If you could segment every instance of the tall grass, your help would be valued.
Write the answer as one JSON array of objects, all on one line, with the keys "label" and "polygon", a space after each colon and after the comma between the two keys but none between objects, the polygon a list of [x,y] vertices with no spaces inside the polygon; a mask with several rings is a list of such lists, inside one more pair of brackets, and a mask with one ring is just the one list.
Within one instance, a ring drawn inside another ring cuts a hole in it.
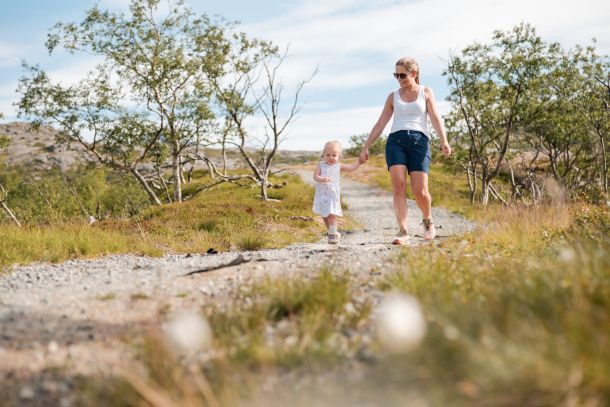
[{"label": "tall grass", "polygon": [[[129,405],[168,399],[177,404],[236,405],[248,400],[255,405],[359,404],[402,405],[419,401],[431,405],[607,405],[610,401],[610,261],[610,214],[607,208],[583,207],[515,207],[508,210],[488,209],[481,216],[490,226],[474,233],[445,240],[439,244],[401,249],[393,262],[384,264],[383,273],[355,274],[326,269],[312,277],[270,278],[241,289],[235,300],[219,308],[210,304],[202,308],[214,331],[214,346],[196,357],[181,358],[174,355],[156,334],[137,345],[146,374],[135,377],[131,372],[110,380],[95,378],[84,381],[88,402],[108,399]],[[372,286],[380,290],[406,292],[418,298],[428,323],[428,335],[414,352],[387,354],[371,330],[370,318],[375,291],[366,298],[355,287]],[[268,383],[276,383],[270,392],[264,390]]]},{"label": "tall grass", "polygon": [[353,296],[349,275],[324,269],[309,278],[268,278],[246,288],[235,301],[223,310],[210,306],[201,310],[208,318],[214,334],[214,344],[204,359],[182,357],[174,352],[159,333],[148,335],[133,343],[146,374],[126,372],[113,378],[93,378],[81,381],[80,390],[84,403],[97,404],[104,400],[127,405],[138,405],[144,401],[158,403],[168,399],[177,405],[234,405],[257,394],[260,386],[269,376],[295,369],[312,372],[345,359],[360,346],[360,338],[355,336],[351,339],[339,338],[337,331],[360,329],[370,312],[370,303],[366,302],[346,306]]},{"label": "tall grass", "polygon": [[148,255],[160,255],[159,249],[143,241],[136,236],[132,236],[113,230],[100,229],[80,224],[64,224],[52,226],[46,226],[34,228],[30,227],[19,228],[11,226],[1,226],[2,235],[0,242],[0,267],[16,263],[26,263],[36,261],[46,261],[57,262],[67,258],[88,257],[111,253],[136,253]]},{"label": "tall grass", "polygon": [[[219,306],[208,304],[202,310],[211,324],[215,340],[211,349],[191,357],[177,357],[158,334],[144,338],[137,346],[144,373],[136,378],[131,372],[111,378],[91,378],[82,382],[89,405],[103,400],[130,405],[168,401],[175,404],[235,405],[254,398],[262,405],[298,405],[321,404],[328,387],[345,387],[341,396],[326,404],[403,405],[420,401],[425,405],[567,405],[610,405],[610,212],[607,207],[549,205],[533,207],[520,206],[479,208],[468,216],[481,222],[477,231],[429,245],[399,249],[394,258],[370,274],[324,269],[319,274],[269,279],[242,288],[232,301]],[[380,292],[403,292],[416,296],[426,317],[429,332],[416,350],[401,354],[387,354],[371,329],[372,304]],[[199,229],[212,233],[222,229],[222,224],[201,220]],[[261,396],[262,389],[270,378],[276,387]],[[340,372],[340,379],[328,379],[333,371]]]},{"label": "tall grass", "polygon": [[431,247],[404,250],[398,261],[398,269],[381,282],[382,289],[403,291],[417,296],[427,314],[431,329],[420,353],[396,363],[389,361],[389,366],[407,371],[417,365],[425,374],[422,385],[445,402],[488,405],[605,405],[610,402],[610,299],[610,217],[607,210],[596,211],[592,219],[587,219],[579,209],[547,208],[515,208],[501,213],[491,211],[485,215],[492,226],[476,234],[443,245],[443,250]]},{"label": "tall grass", "polygon": [[[9,225],[0,225],[0,266],[37,261],[60,261],[71,258],[88,257],[110,253],[134,253],[158,255],[168,251],[190,253],[207,251],[210,247],[220,251],[233,250],[256,250],[283,246],[295,242],[312,241],[318,238],[320,227],[318,223],[299,220],[292,216],[310,216],[313,190],[295,176],[287,176],[279,181],[287,183],[282,189],[274,189],[269,193],[280,202],[264,202],[257,195],[257,190],[232,184],[222,184],[191,199],[181,203],[145,209],[127,219],[110,219],[96,223],[92,226],[59,222],[19,229]],[[185,195],[202,183],[210,182],[205,178],[200,178],[185,187]]]},{"label": "tall grass", "polygon": [[244,297],[249,305],[235,304],[229,311],[220,313],[208,311],[210,321],[217,338],[217,343],[232,360],[242,362],[250,366],[262,366],[268,364],[283,366],[295,366],[314,360],[336,359],[340,353],[333,335],[338,329],[352,327],[368,315],[369,307],[366,303],[362,304],[349,315],[345,314],[344,306],[352,298],[349,277],[343,273],[337,274],[325,269],[311,279],[295,278],[267,279],[248,288]]}]

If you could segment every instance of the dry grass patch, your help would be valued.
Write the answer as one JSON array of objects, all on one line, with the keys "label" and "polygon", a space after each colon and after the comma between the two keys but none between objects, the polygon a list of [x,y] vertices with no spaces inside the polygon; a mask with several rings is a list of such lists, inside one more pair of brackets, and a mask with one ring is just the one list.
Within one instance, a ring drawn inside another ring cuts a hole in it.
[{"label": "dry grass patch", "polygon": [[[56,224],[34,227],[18,228],[8,225],[0,227],[0,266],[37,261],[58,262],[69,258],[91,257],[112,253],[132,253],[148,255],[160,255],[168,251],[189,253],[204,252],[210,248],[221,251],[232,250],[255,250],[280,247],[297,242],[307,242],[317,240],[322,229],[318,221],[303,221],[302,218],[312,218],[311,205],[313,198],[313,189],[303,183],[298,176],[285,176],[274,180],[279,184],[285,183],[282,188],[270,190],[270,196],[278,201],[263,202],[258,196],[256,188],[238,186],[230,183],[222,184],[181,203],[148,208],[128,219],[117,219],[98,222],[92,226],[79,224]],[[184,187],[185,196],[210,180],[202,177]]]},{"label": "dry grass patch", "polygon": [[309,278],[270,278],[244,288],[237,298],[221,310],[212,305],[203,310],[209,321],[214,337],[211,348],[194,355],[182,355],[168,343],[160,332],[142,337],[134,343],[140,366],[137,374],[129,372],[119,376],[83,378],[79,388],[84,404],[97,405],[111,399],[113,404],[133,405],[162,400],[170,400],[177,405],[236,405],[254,395],[268,376],[282,373],[290,369],[303,369],[310,372],[325,368],[355,353],[360,345],[359,337],[348,338],[337,333],[343,330],[358,330],[370,314],[369,302],[347,305],[352,299],[352,289],[348,273],[324,270]]},{"label": "dry grass patch", "polygon": [[11,226],[0,226],[2,237],[0,241],[0,266],[6,266],[16,263],[27,263],[37,261],[46,261],[57,262],[69,258],[92,257],[112,253],[136,253],[146,255],[158,255],[162,252],[154,246],[144,241],[137,235],[128,235],[119,231],[105,228],[92,227],[80,224],[61,224],[37,227],[27,227],[19,228]]},{"label": "dry grass patch", "polygon": [[382,289],[403,291],[417,296],[429,322],[429,333],[418,354],[387,363],[386,369],[418,370],[423,376],[406,375],[405,381],[420,380],[422,388],[439,397],[437,402],[464,405],[563,405],[606,405],[610,400],[610,349],[610,216],[607,208],[581,207],[539,207],[533,208],[517,207],[500,211],[492,208],[481,216],[491,225],[475,234],[446,241],[439,247],[429,246],[403,250],[397,260],[396,270],[381,282]]}]

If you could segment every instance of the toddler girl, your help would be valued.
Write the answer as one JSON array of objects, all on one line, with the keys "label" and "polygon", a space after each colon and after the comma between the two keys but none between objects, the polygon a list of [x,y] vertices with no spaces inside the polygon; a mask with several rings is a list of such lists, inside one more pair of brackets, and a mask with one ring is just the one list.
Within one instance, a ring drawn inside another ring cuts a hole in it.
[{"label": "toddler girl", "polygon": [[346,171],[350,172],[356,170],[360,165],[359,160],[351,165],[340,165],[339,160],[341,155],[342,147],[338,141],[330,141],[325,144],[322,159],[316,167],[313,178],[317,182],[313,206],[313,212],[321,216],[328,230],[328,244],[338,244],[341,236],[337,229],[337,217],[342,216],[342,212],[340,200],[340,171]]}]

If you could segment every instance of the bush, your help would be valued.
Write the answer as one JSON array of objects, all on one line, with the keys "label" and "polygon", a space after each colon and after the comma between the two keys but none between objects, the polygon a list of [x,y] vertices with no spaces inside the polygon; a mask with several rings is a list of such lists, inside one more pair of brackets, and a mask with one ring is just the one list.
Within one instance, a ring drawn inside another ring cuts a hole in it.
[{"label": "bush", "polygon": [[[36,225],[72,221],[80,219],[85,220],[89,216],[119,218],[127,217],[150,205],[149,200],[139,185],[129,176],[110,170],[78,167],[65,172],[55,169],[49,171],[31,173],[25,168],[14,167],[5,172],[0,173],[0,182],[8,192],[7,205],[13,209],[18,219],[27,224]],[[0,222],[8,222],[8,219],[1,218]]]}]

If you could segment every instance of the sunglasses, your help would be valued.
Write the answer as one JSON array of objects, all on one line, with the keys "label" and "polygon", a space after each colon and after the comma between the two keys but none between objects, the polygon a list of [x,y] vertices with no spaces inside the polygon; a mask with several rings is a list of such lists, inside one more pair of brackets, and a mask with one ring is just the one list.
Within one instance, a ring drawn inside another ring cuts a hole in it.
[{"label": "sunglasses", "polygon": [[408,75],[407,73],[393,73],[393,76],[397,79],[406,79]]}]

